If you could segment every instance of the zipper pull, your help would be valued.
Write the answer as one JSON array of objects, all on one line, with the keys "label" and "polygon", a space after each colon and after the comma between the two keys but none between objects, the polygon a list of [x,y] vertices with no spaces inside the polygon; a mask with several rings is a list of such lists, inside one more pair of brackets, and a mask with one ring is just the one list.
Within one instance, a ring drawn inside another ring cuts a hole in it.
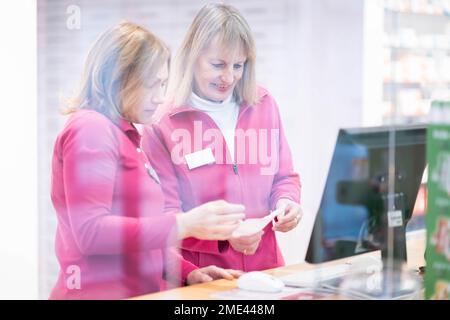
[{"label": "zipper pull", "polygon": [[234,162],[233,165],[233,170],[236,175],[238,174],[238,168],[236,164]]}]

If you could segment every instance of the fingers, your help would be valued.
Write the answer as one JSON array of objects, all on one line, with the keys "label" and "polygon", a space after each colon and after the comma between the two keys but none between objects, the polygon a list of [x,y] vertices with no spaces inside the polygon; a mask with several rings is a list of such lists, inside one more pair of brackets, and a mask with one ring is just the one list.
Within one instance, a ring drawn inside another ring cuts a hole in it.
[{"label": "fingers", "polygon": [[213,278],[209,275],[203,272],[200,272],[199,275],[199,281],[200,283],[213,281],[215,279]]},{"label": "fingers", "polygon": [[302,211],[300,206],[296,206],[292,205],[290,210],[283,216],[278,217],[278,221],[275,224],[273,228],[274,231],[280,231],[284,232],[289,231],[296,227],[301,219],[302,215]]},{"label": "fingers", "polygon": [[273,228],[274,231],[278,231],[285,232],[289,231],[296,227],[298,223],[297,224],[297,220],[291,220],[291,221],[284,223],[277,223]]},{"label": "fingers", "polygon": [[227,240],[231,238],[234,231],[238,226],[238,224],[224,224],[226,225],[221,225],[209,228],[207,233],[211,235],[211,239],[223,240]]},{"label": "fingers", "polygon": [[282,224],[289,222],[290,222],[296,219],[298,214],[297,215],[297,210],[291,210],[283,216],[278,217],[278,219],[277,223]]},{"label": "fingers", "polygon": [[239,225],[239,221],[240,221],[246,216],[243,214],[232,214],[228,215],[215,215],[204,218],[203,223],[202,221],[203,229],[200,236],[200,234],[196,235],[203,238],[221,240],[226,240],[230,238],[234,230],[236,230]]},{"label": "fingers", "polygon": [[302,211],[300,206],[292,206],[287,212],[284,216],[279,216],[278,218],[278,222],[282,224],[296,219],[299,220],[302,216]]},{"label": "fingers", "polygon": [[291,210],[293,206],[293,203],[289,201],[285,202],[283,202],[282,206],[285,206],[284,211],[285,214]]},{"label": "fingers", "polygon": [[293,218],[295,219],[290,219],[289,221],[283,222],[278,222],[274,225],[273,230],[276,231],[282,231],[284,232],[289,231],[297,226],[299,221],[301,221],[297,218]]},{"label": "fingers", "polygon": [[222,215],[218,215],[214,221],[220,224],[225,223],[229,224],[232,223],[236,223],[245,218],[245,214],[241,213],[237,213],[239,214],[232,214]]},{"label": "fingers", "polygon": [[203,272],[202,269],[195,269],[197,270],[193,270],[187,277],[187,281],[188,285],[190,285],[200,283],[209,282],[215,279],[211,278],[208,274]]},{"label": "fingers", "polygon": [[250,247],[243,250],[245,251],[241,252],[245,254],[243,255],[251,255],[255,254],[256,250],[257,252],[258,246],[259,245],[254,245]]},{"label": "fingers", "polygon": [[228,273],[229,273],[235,278],[239,278],[243,273],[244,275],[244,272],[240,270],[230,269],[226,269]]},{"label": "fingers", "polygon": [[277,202],[276,209],[278,209],[284,207],[284,211],[287,212],[292,206],[292,201],[285,199],[281,199]]},{"label": "fingers", "polygon": [[262,236],[264,233],[264,231],[260,231],[252,235],[233,238],[233,240],[243,246],[250,246],[261,240]]},{"label": "fingers", "polygon": [[212,206],[211,210],[213,213],[220,214],[241,213],[245,212],[245,206],[244,206],[240,204],[234,204],[221,200],[217,201],[215,201],[210,203]]},{"label": "fingers", "polygon": [[218,279],[223,279],[232,280],[239,277],[243,274],[243,271],[231,269],[224,269],[216,266],[212,265],[195,270],[188,275],[189,280],[188,283],[191,284],[209,282]]},{"label": "fingers", "polygon": [[261,231],[256,234],[255,235],[235,238],[232,238],[228,240],[230,244],[235,250],[244,254],[245,255],[252,255],[257,251],[260,242],[264,233],[265,232]]},{"label": "fingers", "polygon": [[234,276],[229,271],[222,268],[220,268],[216,266],[207,266],[209,267],[201,268],[202,272],[206,274],[213,279],[225,279],[230,280],[234,279]]}]

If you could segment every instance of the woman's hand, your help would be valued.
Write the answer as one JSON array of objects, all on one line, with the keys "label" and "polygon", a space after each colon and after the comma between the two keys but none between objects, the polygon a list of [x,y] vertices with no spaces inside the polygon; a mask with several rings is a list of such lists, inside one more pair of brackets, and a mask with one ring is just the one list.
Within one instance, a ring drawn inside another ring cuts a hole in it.
[{"label": "woman's hand", "polygon": [[232,232],[238,227],[239,221],[243,219],[245,216],[244,212],[245,208],[243,205],[229,203],[223,200],[219,200],[206,203],[187,212],[179,214],[176,216],[178,228],[178,233],[179,239],[190,237],[194,237],[203,240],[225,240],[231,237]]},{"label": "woman's hand", "polygon": [[302,207],[297,203],[291,200],[282,198],[278,201],[276,207],[276,209],[286,205],[284,215],[277,216],[277,222],[274,224],[273,229],[275,231],[287,232],[295,228],[299,223],[303,215]]},{"label": "woman's hand", "polygon": [[243,272],[238,270],[229,269],[225,269],[214,266],[209,266],[207,267],[201,268],[194,270],[188,274],[186,281],[188,285],[207,282],[212,281],[218,279],[222,279],[232,280],[235,278],[237,278],[243,274]]},{"label": "woman's hand", "polygon": [[233,237],[229,239],[228,240],[233,249],[246,255],[252,255],[255,253],[259,246],[259,244],[261,240],[264,233],[264,231],[259,231],[259,232],[249,236]]}]

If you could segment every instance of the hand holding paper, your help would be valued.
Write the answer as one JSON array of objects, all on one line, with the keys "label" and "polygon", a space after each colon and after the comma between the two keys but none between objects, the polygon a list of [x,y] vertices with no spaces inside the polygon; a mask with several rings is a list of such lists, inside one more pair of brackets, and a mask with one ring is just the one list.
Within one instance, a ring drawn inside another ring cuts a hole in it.
[{"label": "hand holding paper", "polygon": [[232,236],[232,232],[237,228],[241,220],[244,216],[245,207],[242,205],[229,203],[223,200],[218,200],[216,201],[208,202],[192,209],[184,213],[176,215],[179,239],[183,239],[189,237],[195,237],[204,240],[224,240],[228,239]]},{"label": "hand holding paper", "polygon": [[235,251],[243,253],[245,255],[253,255],[257,250],[258,249],[264,233],[264,231],[262,230],[256,233],[246,236],[232,237],[228,239],[228,241],[230,245]]},{"label": "hand holding paper", "polygon": [[265,226],[269,223],[276,217],[284,213],[285,209],[285,206],[281,206],[281,207],[273,211],[268,215],[262,218],[247,219],[241,222],[237,229],[232,233],[232,237],[236,237],[247,236],[255,234],[264,229]]},{"label": "hand holding paper", "polygon": [[302,209],[299,203],[297,203],[289,199],[283,198],[277,201],[277,207],[284,207],[285,214],[278,217],[278,221],[274,224],[273,229],[274,231],[287,232],[295,228],[299,223],[303,215]]}]

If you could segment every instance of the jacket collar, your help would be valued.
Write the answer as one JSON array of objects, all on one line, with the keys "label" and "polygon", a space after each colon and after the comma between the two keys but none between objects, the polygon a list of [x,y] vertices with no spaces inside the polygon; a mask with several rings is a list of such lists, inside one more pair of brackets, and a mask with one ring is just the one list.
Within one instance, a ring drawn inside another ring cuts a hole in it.
[{"label": "jacket collar", "polygon": [[[171,117],[178,114],[188,112],[203,112],[187,104],[174,108],[173,110],[169,111],[168,116]],[[267,90],[261,87],[258,87],[258,94],[260,99],[261,99],[268,94]],[[254,107],[254,105],[249,105],[246,103],[242,103],[240,106],[240,113],[241,113],[250,107]]]},{"label": "jacket collar", "polygon": [[141,136],[140,134],[134,125],[128,121],[122,118],[121,118],[117,120],[117,125],[127,136],[135,145],[139,145],[140,143]]}]

